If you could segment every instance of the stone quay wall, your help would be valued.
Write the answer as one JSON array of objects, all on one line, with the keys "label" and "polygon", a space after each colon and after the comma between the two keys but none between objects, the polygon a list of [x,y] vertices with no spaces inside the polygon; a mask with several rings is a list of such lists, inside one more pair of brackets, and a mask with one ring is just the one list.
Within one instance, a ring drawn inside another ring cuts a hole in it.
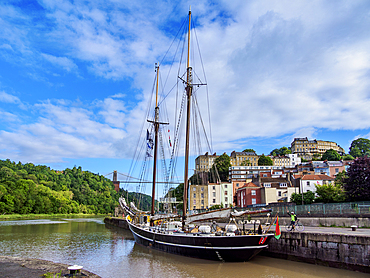
[{"label": "stone quay wall", "polygon": [[106,224],[107,224],[118,227],[120,228],[129,230],[129,228],[128,224],[126,220],[122,218],[110,217],[105,217],[104,222]]},{"label": "stone quay wall", "polygon": [[280,239],[273,238],[269,243],[268,249],[261,254],[278,258],[315,264],[370,273],[370,236],[365,236],[338,234],[305,233],[293,232],[286,232],[282,231]]}]

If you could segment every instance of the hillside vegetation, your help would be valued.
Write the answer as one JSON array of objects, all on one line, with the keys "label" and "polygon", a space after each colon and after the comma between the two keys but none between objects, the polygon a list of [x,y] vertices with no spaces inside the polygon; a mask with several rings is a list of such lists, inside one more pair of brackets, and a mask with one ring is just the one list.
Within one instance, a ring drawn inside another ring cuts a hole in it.
[{"label": "hillside vegetation", "polygon": [[[81,167],[59,171],[53,170],[46,166],[29,163],[25,164],[12,162],[9,160],[0,160],[0,214],[68,214],[72,213],[101,214],[105,214],[112,213],[118,204],[118,198],[123,192],[117,193],[114,189],[113,182],[103,176],[92,173],[88,171],[82,171]],[[134,198],[134,193],[129,193],[129,202]]]}]

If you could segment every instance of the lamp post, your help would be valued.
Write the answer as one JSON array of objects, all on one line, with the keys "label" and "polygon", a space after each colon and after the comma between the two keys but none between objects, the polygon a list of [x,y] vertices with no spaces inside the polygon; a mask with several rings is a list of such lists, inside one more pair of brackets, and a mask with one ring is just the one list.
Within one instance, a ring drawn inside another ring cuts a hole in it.
[{"label": "lamp post", "polygon": [[301,189],[302,199],[302,205],[304,205],[303,191],[303,183],[301,179],[301,183],[302,191]]}]

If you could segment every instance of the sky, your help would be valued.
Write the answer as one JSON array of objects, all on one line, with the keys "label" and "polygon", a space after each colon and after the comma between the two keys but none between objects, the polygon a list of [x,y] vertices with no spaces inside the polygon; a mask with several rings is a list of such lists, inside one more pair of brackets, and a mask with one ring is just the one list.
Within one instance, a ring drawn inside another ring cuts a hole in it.
[{"label": "sky", "polygon": [[154,64],[162,58],[191,7],[203,60],[210,97],[213,149],[218,154],[252,148],[259,154],[268,154],[271,150],[285,146],[289,147],[295,136],[336,142],[348,152],[351,142],[358,138],[370,138],[370,2],[366,0],[333,1],[235,0],[205,1],[128,1],[122,0],[88,1],[47,0],[33,1],[2,0],[0,6],[0,159],[45,165],[57,170],[81,166],[85,170],[111,177],[111,172],[127,173],[141,119],[144,115],[154,76]]}]

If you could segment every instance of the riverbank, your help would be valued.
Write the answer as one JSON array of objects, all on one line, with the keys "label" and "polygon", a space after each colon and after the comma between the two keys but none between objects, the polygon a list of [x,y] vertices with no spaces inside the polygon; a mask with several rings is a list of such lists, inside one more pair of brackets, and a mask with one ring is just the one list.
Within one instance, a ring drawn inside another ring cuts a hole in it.
[{"label": "riverbank", "polygon": [[[68,269],[69,265],[43,260],[37,259],[31,259],[16,257],[4,256],[0,256],[0,278],[16,278],[25,277],[29,278],[52,277],[56,277],[56,273],[61,277],[67,276],[70,272]],[[83,274],[82,277],[97,278],[102,278],[86,270],[82,269],[81,274]]]},{"label": "riverbank", "polygon": [[22,220],[42,219],[59,218],[87,218],[99,216],[97,217],[103,217],[107,215],[105,214],[10,214],[8,215],[0,215],[0,221]]}]

